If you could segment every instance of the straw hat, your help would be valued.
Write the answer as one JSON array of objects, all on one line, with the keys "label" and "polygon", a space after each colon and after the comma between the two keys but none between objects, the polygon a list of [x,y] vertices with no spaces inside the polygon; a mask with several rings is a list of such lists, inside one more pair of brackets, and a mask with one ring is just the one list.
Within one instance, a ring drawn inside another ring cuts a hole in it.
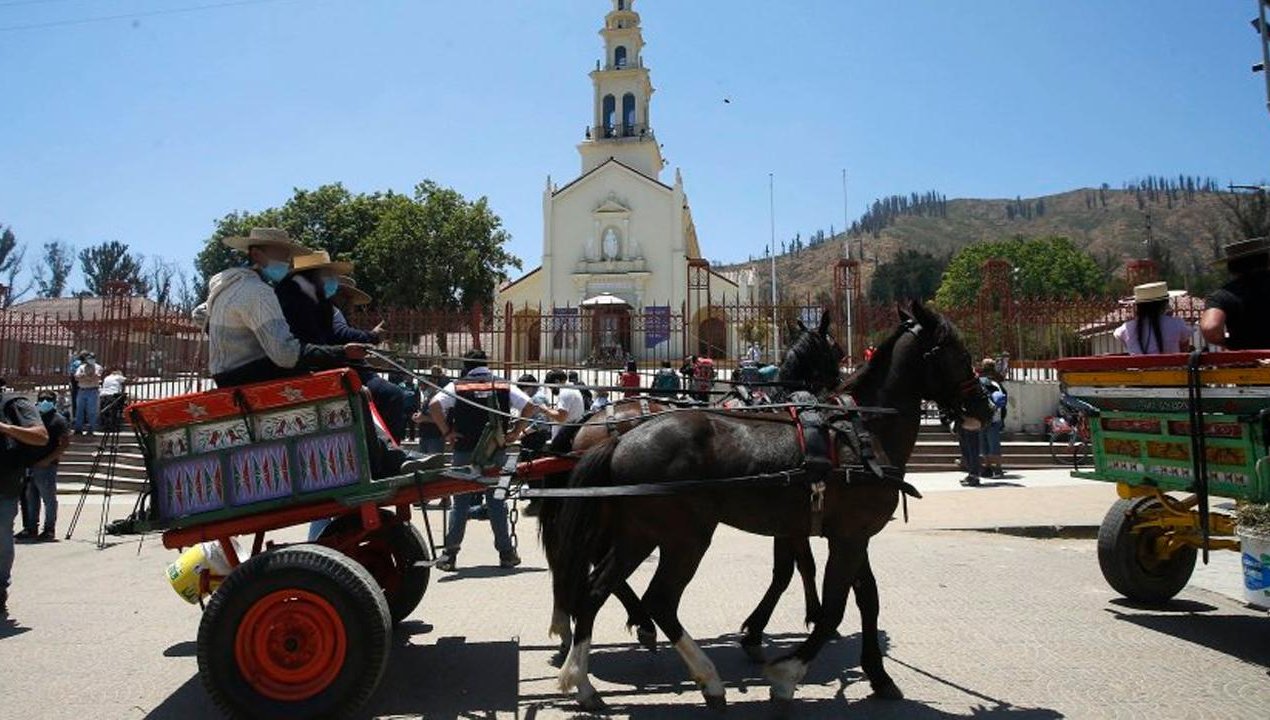
[{"label": "straw hat", "polygon": [[293,240],[284,229],[273,228],[252,228],[247,236],[237,236],[224,238],[221,243],[230,248],[244,253],[248,251],[251,246],[278,246],[290,249],[293,256],[311,252],[308,248]]},{"label": "straw hat", "polygon": [[1166,282],[1160,281],[1142,284],[1134,286],[1134,304],[1140,304],[1168,300],[1170,296]]},{"label": "straw hat", "polygon": [[370,304],[372,300],[371,296],[358,288],[354,279],[346,275],[340,275],[338,279],[341,291],[348,295],[350,301],[353,305],[358,306]]},{"label": "straw hat", "polygon": [[353,270],[353,264],[345,261],[332,261],[327,251],[319,250],[305,254],[295,255],[292,259],[292,273],[326,269],[337,275],[346,275]]},{"label": "straw hat", "polygon": [[1240,258],[1258,255],[1270,254],[1270,237],[1257,237],[1224,245],[1222,257],[1214,261],[1214,264],[1221,264]]}]

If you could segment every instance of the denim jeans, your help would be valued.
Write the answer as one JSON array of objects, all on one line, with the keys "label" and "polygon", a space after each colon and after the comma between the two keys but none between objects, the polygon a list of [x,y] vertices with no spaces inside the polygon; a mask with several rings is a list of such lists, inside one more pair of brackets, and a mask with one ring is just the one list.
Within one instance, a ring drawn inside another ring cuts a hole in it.
[{"label": "denim jeans", "polygon": [[14,523],[18,512],[19,498],[15,496],[0,496],[0,591],[6,590],[9,586],[14,557]]},{"label": "denim jeans", "polygon": [[91,432],[96,430],[99,408],[100,388],[85,388],[81,387],[79,391],[75,411],[74,432],[87,431]]},{"label": "denim jeans", "polygon": [[[471,507],[479,495],[477,492],[453,496],[449,518],[449,526],[444,539],[445,551],[452,557],[458,552],[463,540]],[[488,518],[494,537],[495,548],[502,557],[514,551],[510,536],[507,507],[504,500],[496,499],[492,489],[484,493],[488,514]],[[465,465],[471,462],[472,453],[468,451],[455,451],[453,455],[452,465],[457,466]],[[506,461],[502,454],[493,461],[499,464]]]},{"label": "denim jeans", "polygon": [[963,463],[967,474],[979,478],[981,471],[981,434],[979,430],[970,431],[962,429],[959,432],[959,441]]},{"label": "denim jeans", "polygon": [[421,453],[428,454],[436,454],[445,452],[445,441],[443,437],[434,434],[432,435],[421,435],[419,439],[419,449]]},{"label": "denim jeans", "polygon": [[1001,437],[1004,425],[1004,421],[995,421],[985,424],[981,432],[982,439],[981,446],[982,455],[995,456],[1001,455]]},{"label": "denim jeans", "polygon": [[[28,497],[33,509],[34,520],[38,521],[39,513],[39,505],[42,501],[45,520],[43,526],[45,530],[50,530],[56,526],[58,510],[57,489],[57,480],[58,468],[56,463],[48,467],[30,467],[30,476],[31,480],[28,486]],[[33,529],[38,522],[33,522],[30,527]]]}]

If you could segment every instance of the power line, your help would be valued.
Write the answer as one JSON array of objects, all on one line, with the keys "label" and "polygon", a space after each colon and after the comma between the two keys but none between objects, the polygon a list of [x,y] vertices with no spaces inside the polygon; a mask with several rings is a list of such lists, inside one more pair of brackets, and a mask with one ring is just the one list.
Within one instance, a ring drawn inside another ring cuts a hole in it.
[{"label": "power line", "polygon": [[0,3],[0,7],[22,6],[69,2],[77,2],[82,0],[6,0]]},{"label": "power line", "polygon": [[[126,13],[105,16],[101,16],[0,27],[0,32],[8,32],[70,26],[120,20],[190,13],[221,8],[255,5],[295,0],[233,0],[231,1],[184,7]],[[34,3],[39,0],[18,0],[18,2]]]}]

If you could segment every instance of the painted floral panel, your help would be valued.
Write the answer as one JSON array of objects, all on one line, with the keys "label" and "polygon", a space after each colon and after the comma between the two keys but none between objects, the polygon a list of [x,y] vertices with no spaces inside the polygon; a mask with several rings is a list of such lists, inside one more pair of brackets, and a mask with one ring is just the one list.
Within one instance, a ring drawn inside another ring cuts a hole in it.
[{"label": "painted floral panel", "polygon": [[225,506],[225,491],[223,474],[218,456],[194,458],[169,464],[161,470],[159,488],[161,508],[164,517],[170,519],[221,509]]},{"label": "painted floral panel", "polygon": [[193,453],[198,454],[247,445],[250,441],[248,429],[243,419],[235,419],[230,421],[200,425],[191,428],[191,438]]},{"label": "painted floral panel", "polygon": [[290,461],[284,443],[269,445],[254,445],[232,454],[230,460],[233,505],[244,505],[287,496],[292,493]]},{"label": "painted floral panel", "polygon": [[314,406],[304,406],[256,416],[256,424],[258,439],[263,441],[309,434],[318,430],[318,412]]},{"label": "painted floral panel", "polygon": [[299,484],[301,492],[312,492],[354,484],[360,481],[362,475],[356,448],[357,436],[353,431],[300,440],[296,446],[299,469]]}]

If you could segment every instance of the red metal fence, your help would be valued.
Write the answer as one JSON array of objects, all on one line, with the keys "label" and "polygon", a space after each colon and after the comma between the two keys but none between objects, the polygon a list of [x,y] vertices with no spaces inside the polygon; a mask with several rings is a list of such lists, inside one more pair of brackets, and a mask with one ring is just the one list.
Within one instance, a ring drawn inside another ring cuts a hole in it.
[{"label": "red metal fence", "polygon": [[[383,321],[387,345],[417,369],[438,363],[454,371],[463,352],[479,346],[507,373],[549,368],[608,370],[620,367],[631,357],[645,370],[668,360],[675,368],[686,354],[709,356],[725,369],[734,366],[753,342],[766,362],[787,343],[797,323],[815,324],[824,308],[811,300],[774,307],[766,304],[715,304],[692,311],[667,306],[578,308],[512,307],[455,312],[392,309],[358,312],[348,318],[355,326],[371,328]],[[206,337],[185,314],[141,298],[118,296],[31,301],[0,312],[0,376],[17,388],[66,384],[69,359],[80,350],[92,351],[104,367],[120,367],[129,378],[133,397],[159,397],[206,388]],[[1015,298],[1007,294],[982,294],[974,304],[943,310],[961,332],[974,357],[1006,357],[1011,378],[1052,379],[1052,361],[1062,357],[1123,352],[1111,331],[1133,315],[1133,306],[1115,297],[1062,300]],[[867,303],[858,297],[852,303],[852,347],[857,360],[869,344],[880,342],[898,325],[895,306]],[[846,349],[846,296],[837,292],[831,307],[835,335]],[[1182,295],[1173,300],[1173,314],[1195,324],[1202,309],[1202,301]]]}]

